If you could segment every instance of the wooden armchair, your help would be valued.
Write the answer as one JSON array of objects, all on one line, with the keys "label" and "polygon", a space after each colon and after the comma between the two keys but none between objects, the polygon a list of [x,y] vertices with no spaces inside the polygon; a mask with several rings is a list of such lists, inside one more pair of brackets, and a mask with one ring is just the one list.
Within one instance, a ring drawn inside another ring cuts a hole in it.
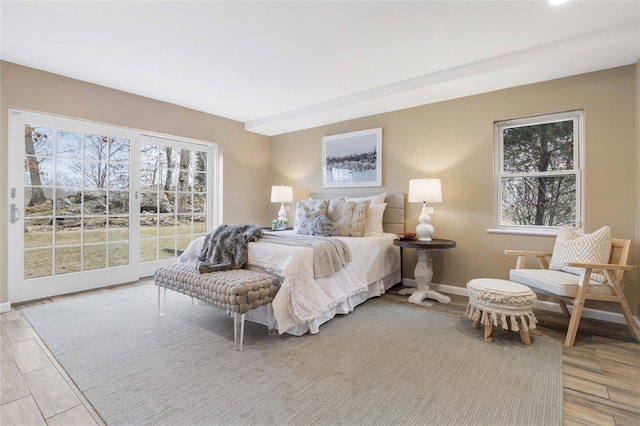
[{"label": "wooden armchair", "polygon": [[[566,272],[554,270],[549,270],[549,263],[547,259],[551,257],[552,253],[548,252],[505,250],[505,254],[518,256],[515,269],[510,270],[510,280],[528,286],[537,292],[559,296],[558,302],[563,312],[570,318],[565,345],[571,347],[574,343],[585,300],[595,300],[619,303],[624,317],[635,340],[640,342],[640,332],[624,295],[622,279],[624,272],[634,270],[634,266],[626,265],[632,240],[620,239],[613,239],[609,263],[605,264],[568,262],[568,266],[581,268],[582,272],[579,276]],[[535,256],[541,269],[525,269],[525,265],[527,256]],[[593,269],[600,269],[606,278],[606,283],[601,283],[590,279]],[[571,314],[563,298],[573,298],[573,308]]]}]

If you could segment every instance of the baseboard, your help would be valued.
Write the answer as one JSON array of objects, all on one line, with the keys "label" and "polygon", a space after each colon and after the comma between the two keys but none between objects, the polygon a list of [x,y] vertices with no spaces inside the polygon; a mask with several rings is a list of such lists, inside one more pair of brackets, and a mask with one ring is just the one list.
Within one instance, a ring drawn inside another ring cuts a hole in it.
[{"label": "baseboard", "polygon": [[8,312],[11,310],[11,306],[10,302],[3,302],[5,303],[0,303],[0,313]]},{"label": "baseboard", "polygon": [[[590,308],[584,308],[583,311],[582,317],[626,325],[627,323],[622,313],[611,312]],[[468,297],[468,293],[466,288],[459,287],[443,284],[432,283],[432,288],[443,293],[459,295]],[[553,302],[536,300],[534,303],[534,308],[554,312],[562,313],[562,311],[557,303]],[[409,287],[417,287],[416,281],[412,279],[403,278],[402,284]],[[635,323],[640,327],[640,320],[634,316]],[[571,304],[566,304],[570,307],[571,307]]]}]

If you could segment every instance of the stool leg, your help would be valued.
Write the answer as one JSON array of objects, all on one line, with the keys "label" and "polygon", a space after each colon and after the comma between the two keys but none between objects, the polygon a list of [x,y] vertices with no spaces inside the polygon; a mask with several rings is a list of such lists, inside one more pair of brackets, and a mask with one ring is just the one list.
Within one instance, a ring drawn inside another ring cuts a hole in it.
[{"label": "stool leg", "polygon": [[[520,323],[520,340],[522,344],[527,345],[531,345],[530,340],[529,331],[524,329],[526,325],[526,321],[527,320],[522,317],[521,316]],[[513,321],[517,321],[515,318]]]},{"label": "stool leg", "polygon": [[484,333],[484,340],[488,342],[492,342],[493,340],[492,333],[493,335],[493,330],[491,320],[490,322],[489,318],[485,324]]},{"label": "stool leg", "polygon": [[480,321],[479,319],[477,320],[473,320],[472,325],[473,328],[475,329],[479,329],[480,327]]}]

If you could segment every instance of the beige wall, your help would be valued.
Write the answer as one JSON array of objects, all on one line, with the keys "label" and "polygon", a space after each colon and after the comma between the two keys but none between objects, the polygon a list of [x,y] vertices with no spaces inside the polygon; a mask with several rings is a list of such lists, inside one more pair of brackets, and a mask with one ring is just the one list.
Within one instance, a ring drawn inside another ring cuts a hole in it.
[{"label": "beige wall", "polygon": [[[636,125],[636,165],[635,176],[636,190],[635,195],[636,207],[636,225],[640,223],[640,59],[636,63],[636,109],[635,113]],[[640,253],[640,225],[636,226],[635,242],[636,240],[636,253]],[[640,313],[640,289],[638,289],[634,313]],[[636,264],[636,277],[637,283],[640,283],[640,265]],[[640,254],[637,254],[636,260],[640,258]]]},{"label": "beige wall", "polygon": [[0,111],[1,118],[0,135],[0,303],[8,302],[7,251],[12,245],[6,240],[8,221],[7,155],[9,143],[7,133],[8,107],[42,112],[137,129],[217,143],[221,145],[224,165],[223,220],[227,223],[254,223],[265,224],[269,215],[269,183],[266,178],[269,174],[269,137],[244,131],[242,123],[226,119],[165,103],[5,62],[0,62]]},{"label": "beige wall", "polygon": [[[267,223],[277,214],[278,206],[269,202],[270,184],[293,184],[296,199],[315,192],[339,192],[321,189],[321,136],[377,127],[383,127],[383,186],[380,190],[406,192],[410,177],[442,177],[444,199],[432,217],[437,236],[456,240],[459,245],[436,260],[434,281],[461,287],[471,278],[484,276],[506,278],[514,260],[501,254],[505,248],[551,249],[554,239],[549,237],[490,234],[485,231],[493,226],[493,121],[574,109],[584,109],[586,124],[586,155],[585,180],[586,230],[591,231],[605,224],[611,225],[615,237],[634,239],[630,263],[636,265],[640,237],[638,191],[640,184],[639,124],[640,65],[624,67],[363,118],[269,138],[244,131],[241,123],[157,101],[8,63],[0,62],[0,303],[7,302],[7,251],[11,245],[6,239],[8,222],[7,153],[7,111],[9,107],[38,111],[218,143],[223,147],[224,175],[223,220],[228,223]],[[636,315],[640,312],[640,300],[636,288],[637,272],[627,276],[625,292]],[[420,205],[407,204],[407,232],[415,229]],[[415,256],[407,253],[403,276],[412,278]],[[363,188],[354,188],[350,192],[362,192]]]},{"label": "beige wall", "polygon": [[[619,68],[510,89],[373,116],[277,136],[271,137],[271,182],[293,185],[296,198],[302,198],[313,192],[339,192],[321,189],[321,157],[323,136],[377,127],[383,127],[383,185],[380,190],[406,192],[410,178],[437,177],[442,179],[443,202],[436,205],[432,220],[438,237],[457,240],[457,248],[445,252],[435,262],[434,282],[464,287],[469,279],[476,277],[506,278],[515,261],[502,253],[506,249],[552,250],[553,237],[492,234],[485,231],[493,227],[494,197],[494,121],[576,109],[584,109],[586,126],[585,203],[585,231],[590,232],[605,224],[611,226],[614,237],[634,239],[630,264],[638,265],[638,219],[637,176],[639,166],[637,152],[636,65]],[[625,293],[638,314],[637,273],[627,276]],[[406,231],[415,230],[420,205],[407,204]],[[407,253],[403,276],[412,278],[415,264],[415,255]]]}]

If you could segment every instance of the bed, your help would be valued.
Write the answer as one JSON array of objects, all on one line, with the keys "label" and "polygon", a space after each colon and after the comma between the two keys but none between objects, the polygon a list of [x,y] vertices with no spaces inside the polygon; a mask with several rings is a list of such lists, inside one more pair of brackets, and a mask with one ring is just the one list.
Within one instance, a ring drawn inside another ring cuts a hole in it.
[{"label": "bed", "polygon": [[[271,304],[261,306],[246,313],[246,320],[268,325],[274,316],[277,330],[281,334],[303,335],[308,332],[315,335],[321,325],[339,314],[348,314],[358,305],[373,297],[379,296],[392,286],[401,281],[401,264],[399,247],[392,245],[397,233],[404,232],[404,193],[377,194],[378,198],[376,212],[382,212],[379,228],[373,232],[365,231],[375,235],[351,236],[333,236],[349,248],[351,261],[329,276],[320,278],[314,271],[314,250],[309,247],[278,244],[269,241],[269,235],[285,238],[289,235],[297,235],[297,229],[284,231],[265,231],[266,237],[248,245],[248,262],[244,267],[251,270],[271,273],[279,277],[281,285]],[[179,263],[193,261],[202,248],[204,237],[192,243],[179,259]],[[369,194],[349,194],[347,200],[362,204],[364,200],[377,198]],[[314,201],[344,199],[335,195],[317,194],[308,198]],[[370,221],[374,215],[368,208]],[[387,207],[379,206],[382,199]],[[374,205],[367,203],[372,210]]]}]

